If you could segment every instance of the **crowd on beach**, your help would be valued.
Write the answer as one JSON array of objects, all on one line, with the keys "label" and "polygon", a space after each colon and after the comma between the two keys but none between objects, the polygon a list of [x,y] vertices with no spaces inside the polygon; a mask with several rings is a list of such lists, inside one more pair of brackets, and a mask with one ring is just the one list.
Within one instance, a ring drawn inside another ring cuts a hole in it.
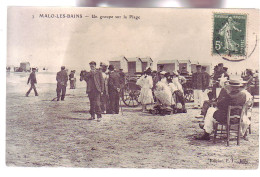
[{"label": "crowd on beach", "polygon": [[[199,65],[196,66],[196,72],[192,73],[191,81],[194,99],[193,109],[201,109],[201,113],[195,118],[204,118],[204,124],[199,125],[204,131],[203,136],[196,138],[200,140],[209,140],[213,129],[214,123],[219,122],[225,123],[228,112],[228,106],[233,105],[238,105],[242,106],[253,99],[251,85],[255,78],[253,71],[251,69],[247,69],[241,79],[230,79],[228,72],[228,68],[224,67],[222,62],[215,66],[213,75],[211,77],[206,71],[206,67]],[[186,72],[174,71],[172,73],[164,71],[164,67],[160,67],[158,71],[153,71],[149,66],[136,81],[136,85],[140,86],[140,93],[138,99],[142,106],[142,111],[164,115],[168,113],[186,113],[184,89],[187,81],[185,76],[190,74]],[[120,102],[120,97],[126,81],[126,75],[122,70],[116,71],[113,65],[108,65],[101,63],[98,69],[96,61],[89,62],[90,71],[83,70],[80,74],[80,81],[86,80],[87,86],[86,92],[88,95],[90,103],[90,120],[96,119],[101,122],[102,114],[119,114]],[[67,82],[70,81],[70,89],[75,89],[76,85],[75,70],[71,70],[70,76],[63,65],[56,76],[57,84],[57,101],[65,101]],[[37,83],[35,70],[37,69],[33,68],[28,80],[27,84],[32,84],[25,96],[29,96],[31,90],[33,89],[36,97],[38,94],[35,84]],[[250,120],[243,117],[243,135],[250,124]]]}]

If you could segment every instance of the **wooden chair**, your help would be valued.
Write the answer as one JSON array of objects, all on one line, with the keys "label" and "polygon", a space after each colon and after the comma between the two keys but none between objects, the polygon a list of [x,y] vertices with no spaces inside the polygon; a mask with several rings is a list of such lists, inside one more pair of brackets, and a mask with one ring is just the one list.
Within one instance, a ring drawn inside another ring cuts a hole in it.
[{"label": "wooden chair", "polygon": [[[227,136],[227,146],[229,146],[229,143],[231,130],[231,126],[237,126],[237,130],[232,130],[233,131],[236,133],[237,133],[237,145],[241,144],[240,143],[240,134],[242,118],[245,112],[246,108],[246,104],[243,106],[230,106],[228,107],[227,122],[224,124],[219,123],[219,122],[214,124],[214,132],[213,143],[216,143],[216,138],[217,134],[226,134]],[[233,114],[234,109],[235,110],[239,110],[240,114],[237,113]],[[223,133],[223,127],[225,127],[225,133]],[[218,129],[219,125],[221,126],[221,129]],[[217,132],[220,131],[220,133]]]}]

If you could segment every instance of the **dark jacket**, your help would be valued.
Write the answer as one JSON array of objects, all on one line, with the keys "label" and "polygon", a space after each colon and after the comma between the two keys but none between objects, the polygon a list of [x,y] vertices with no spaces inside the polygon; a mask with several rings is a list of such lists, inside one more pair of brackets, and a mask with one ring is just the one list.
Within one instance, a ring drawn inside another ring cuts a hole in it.
[{"label": "dark jacket", "polygon": [[200,73],[196,72],[192,74],[192,79],[193,89],[200,89],[200,90],[204,89],[203,86],[203,73]]},{"label": "dark jacket", "polygon": [[28,85],[30,81],[31,84],[36,84],[37,83],[36,76],[34,72],[32,72],[29,77],[27,83]]},{"label": "dark jacket", "polygon": [[217,104],[217,106],[218,110],[214,113],[213,117],[219,122],[222,123],[226,123],[227,120],[228,106],[243,106],[245,104],[246,100],[246,94],[242,92],[236,92],[234,93],[223,93],[223,94],[221,98],[222,99],[218,99]]},{"label": "dark jacket", "polygon": [[204,90],[208,88],[209,86],[210,80],[210,76],[207,72],[203,72],[202,74],[203,78],[203,82],[202,89]]},{"label": "dark jacket", "polygon": [[216,80],[220,79],[222,75],[224,72],[224,70],[218,70],[216,71],[215,72],[213,78],[215,80]]},{"label": "dark jacket", "polygon": [[69,80],[73,79],[74,77],[74,73],[70,73],[69,76]]},{"label": "dark jacket", "polygon": [[112,71],[114,72],[110,72],[109,74],[108,83],[108,92],[112,91],[116,91],[118,87],[119,89],[120,87],[120,75],[116,72]]},{"label": "dark jacket", "polygon": [[66,71],[64,70],[62,70],[58,72],[56,78],[56,82],[57,80],[58,84],[62,85],[67,86],[68,76]]},{"label": "dark jacket", "polygon": [[97,70],[93,71],[87,72],[86,76],[87,88],[87,93],[91,92],[92,91],[96,90],[101,93],[102,92],[104,92],[104,80],[102,74],[99,70]]}]

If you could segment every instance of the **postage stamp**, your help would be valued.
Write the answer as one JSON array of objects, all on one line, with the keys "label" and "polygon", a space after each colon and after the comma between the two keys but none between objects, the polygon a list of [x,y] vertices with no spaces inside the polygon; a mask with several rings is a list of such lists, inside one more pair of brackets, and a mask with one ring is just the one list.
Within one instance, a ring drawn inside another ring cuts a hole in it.
[{"label": "postage stamp", "polygon": [[218,13],[214,13],[213,37],[213,44],[212,42],[213,47],[212,54],[214,55],[227,56],[231,57],[234,56],[233,60],[235,60],[242,57],[246,57],[246,29],[247,15],[245,14],[234,14]]}]

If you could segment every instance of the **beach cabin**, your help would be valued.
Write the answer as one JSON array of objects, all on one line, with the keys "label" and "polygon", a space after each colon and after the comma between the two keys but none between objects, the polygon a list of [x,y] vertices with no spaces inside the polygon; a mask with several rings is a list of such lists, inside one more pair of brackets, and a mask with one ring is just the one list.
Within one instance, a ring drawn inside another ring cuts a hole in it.
[{"label": "beach cabin", "polygon": [[153,61],[150,57],[141,58],[137,57],[131,58],[127,58],[124,56],[120,56],[122,57],[115,58],[110,61],[109,62],[110,65],[114,65],[116,70],[123,69],[123,72],[125,72],[129,74],[130,75],[135,75],[137,73],[141,73],[148,67],[152,67]]},{"label": "beach cabin", "polygon": [[149,67],[152,69],[153,63],[153,59],[152,61],[151,57],[146,57],[144,58],[139,58],[140,62],[141,60],[141,64],[142,72],[144,72],[148,66]]},{"label": "beach cabin", "polygon": [[177,60],[159,60],[157,63],[157,71],[160,71],[162,66],[163,68],[162,70],[167,72],[171,72],[169,73],[173,74],[173,71],[177,71],[179,68],[179,61]]},{"label": "beach cabin", "polygon": [[29,73],[31,69],[30,64],[29,62],[21,62],[20,64],[20,68],[22,71],[26,71],[27,72],[28,71]]},{"label": "beach cabin", "polygon": [[123,69],[124,72],[128,71],[127,70],[127,58],[126,60],[125,56],[122,56],[114,58],[109,61],[109,65],[114,65],[115,69],[116,70],[118,71],[119,69]]},{"label": "beach cabin", "polygon": [[125,59],[127,60],[127,70],[129,75],[134,75],[136,73],[140,73],[144,72],[147,67],[152,67],[153,60],[149,57],[143,58],[136,57],[134,58],[129,58]]},{"label": "beach cabin", "polygon": [[191,61],[189,60],[178,60],[179,62],[179,69],[177,70],[182,71],[183,71],[183,67],[187,68],[185,70],[189,73],[191,73]]}]

